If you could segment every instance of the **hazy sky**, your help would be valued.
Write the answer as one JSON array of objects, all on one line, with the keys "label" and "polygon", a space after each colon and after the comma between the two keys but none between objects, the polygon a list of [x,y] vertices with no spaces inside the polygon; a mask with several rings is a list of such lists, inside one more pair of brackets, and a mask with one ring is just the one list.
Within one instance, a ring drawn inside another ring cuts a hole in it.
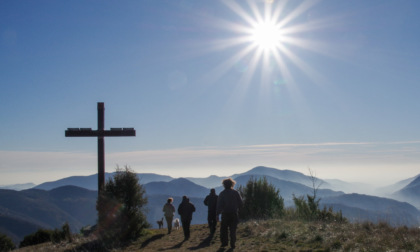
[{"label": "hazy sky", "polygon": [[135,127],[137,137],[106,138],[106,170],[110,172],[118,165],[128,165],[137,172],[152,172],[176,177],[187,176],[230,175],[248,170],[258,165],[294,170],[305,173],[311,168],[319,177],[386,184],[420,174],[420,14],[420,1],[331,0],[317,1],[238,1],[153,0],[137,1],[23,1],[2,0],[0,7],[0,184],[35,182],[39,183],[73,175],[89,175],[97,172],[97,143],[95,138],[64,138],[64,131],[71,127],[97,128],[97,102],[105,102],[105,127]]}]

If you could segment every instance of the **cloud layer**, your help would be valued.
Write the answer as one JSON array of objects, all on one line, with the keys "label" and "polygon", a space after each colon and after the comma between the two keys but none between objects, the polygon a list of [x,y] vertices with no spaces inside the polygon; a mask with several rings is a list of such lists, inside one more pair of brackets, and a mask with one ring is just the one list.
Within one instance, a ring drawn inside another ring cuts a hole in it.
[{"label": "cloud layer", "polygon": [[[289,169],[307,173],[309,167],[314,170],[320,178],[335,178],[352,181],[358,181],[376,183],[387,183],[410,177],[420,173],[420,141],[413,141],[409,142],[368,142],[289,144],[256,145],[227,147],[186,148],[106,153],[106,170],[111,173],[117,165],[128,165],[137,172],[165,174],[175,177],[205,177],[211,175],[227,176],[248,170],[256,166],[261,165],[283,169]],[[42,152],[28,152],[0,151],[0,170],[2,174],[0,181],[1,185],[30,182],[39,183],[57,179],[68,176],[93,174],[97,172],[97,158],[96,153]]]}]

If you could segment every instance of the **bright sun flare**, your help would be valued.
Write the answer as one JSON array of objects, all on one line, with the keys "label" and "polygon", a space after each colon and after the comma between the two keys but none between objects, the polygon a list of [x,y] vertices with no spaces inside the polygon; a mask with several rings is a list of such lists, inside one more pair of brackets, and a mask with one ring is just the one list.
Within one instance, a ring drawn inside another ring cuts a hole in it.
[{"label": "bright sun flare", "polygon": [[280,28],[276,24],[268,22],[263,22],[265,23],[259,23],[254,26],[251,35],[251,39],[255,45],[262,49],[267,50],[272,50],[279,46],[281,42],[282,36]]},{"label": "bright sun flare", "polygon": [[316,19],[311,16],[311,8],[316,5],[317,1],[300,1],[286,0],[282,1],[264,0],[245,0],[241,1],[221,1],[241,20],[235,22],[230,20],[215,19],[215,23],[220,22],[220,27],[229,31],[233,31],[233,36],[214,42],[215,49],[240,48],[208,74],[214,78],[220,77],[232,68],[243,73],[241,83],[247,84],[240,87],[245,89],[252,81],[257,71],[261,74],[259,83],[268,87],[261,92],[270,91],[273,83],[277,87],[280,83],[294,94],[299,95],[298,85],[291,85],[295,78],[291,71],[292,65],[315,81],[323,82],[324,78],[310,65],[300,58],[298,52],[304,50],[317,53],[329,54],[324,44],[319,41],[304,38],[306,33],[321,29],[324,25],[329,26],[328,19]]}]

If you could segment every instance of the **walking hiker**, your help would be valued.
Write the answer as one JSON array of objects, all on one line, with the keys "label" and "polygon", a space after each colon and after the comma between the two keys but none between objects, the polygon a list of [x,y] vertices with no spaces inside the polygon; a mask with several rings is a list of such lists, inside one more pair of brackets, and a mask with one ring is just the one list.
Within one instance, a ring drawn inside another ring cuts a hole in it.
[{"label": "walking hiker", "polygon": [[183,229],[184,235],[184,240],[188,240],[190,237],[190,224],[192,219],[192,215],[195,210],[196,210],[194,205],[190,202],[188,197],[184,195],[181,203],[178,208],[178,213],[181,217],[181,221]]},{"label": "walking hiker", "polygon": [[218,197],[215,191],[215,189],[211,189],[209,195],[207,195],[204,201],[204,203],[208,208],[208,216],[207,221],[208,219],[208,224],[210,231],[211,234],[214,234],[216,229],[217,221],[217,217],[216,213],[217,207],[217,201]]},{"label": "walking hiker", "polygon": [[171,198],[168,198],[167,203],[164,205],[163,210],[164,214],[167,224],[168,230],[168,234],[170,234],[172,229],[172,223],[175,211],[175,208],[172,203],[173,202],[173,198],[169,197]]},{"label": "walking hiker", "polygon": [[235,248],[236,238],[236,231],[239,219],[238,216],[238,212],[243,203],[240,194],[235,190],[233,188],[236,182],[230,178],[224,179],[222,183],[225,189],[219,194],[217,206],[217,215],[221,214],[222,216],[220,231],[221,247],[227,246],[229,241],[228,234],[228,230],[230,235],[230,244],[232,249]]}]

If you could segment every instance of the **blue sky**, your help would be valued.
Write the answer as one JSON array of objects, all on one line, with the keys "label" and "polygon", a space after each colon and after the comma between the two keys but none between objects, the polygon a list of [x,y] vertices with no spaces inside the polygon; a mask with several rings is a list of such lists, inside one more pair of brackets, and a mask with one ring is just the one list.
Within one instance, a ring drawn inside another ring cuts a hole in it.
[{"label": "blue sky", "polygon": [[[136,137],[106,139],[106,171],[113,171],[116,165],[129,165],[138,172],[152,172],[174,176],[230,175],[262,165],[305,172],[310,167],[320,176],[363,181],[389,182],[420,174],[420,118],[419,113],[420,33],[419,0],[395,1],[330,0],[318,1],[197,1],[187,0],[145,1],[0,1],[0,173],[0,184],[33,182],[38,183],[67,176],[92,174],[96,172],[96,138],[64,138],[64,131],[70,127],[97,127],[96,102],[105,102],[105,127],[134,127],[138,133]],[[255,25],[270,19],[280,31],[281,37],[274,48],[263,48],[252,36]]]}]

